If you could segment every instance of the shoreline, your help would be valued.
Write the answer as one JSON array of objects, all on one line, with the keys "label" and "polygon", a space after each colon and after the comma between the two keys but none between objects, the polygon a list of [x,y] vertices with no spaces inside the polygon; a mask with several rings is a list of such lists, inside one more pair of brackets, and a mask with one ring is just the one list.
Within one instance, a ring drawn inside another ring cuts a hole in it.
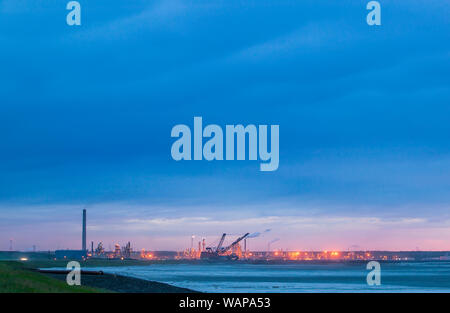
[{"label": "shoreline", "polygon": [[[198,293],[200,292],[189,289],[175,286],[169,284],[120,275],[105,273],[102,275],[82,275],[81,280],[81,285],[120,293]],[[46,273],[44,275],[60,280],[65,281],[67,276],[64,274]]]},{"label": "shoreline", "polygon": [[[40,262],[40,267],[33,262],[0,261],[0,292],[27,292],[52,293],[67,292],[146,293],[189,293],[232,292],[246,290],[257,292],[310,292],[314,290],[321,292],[333,291],[358,292],[372,292],[366,285],[367,270],[365,264],[357,263],[347,263],[309,264],[305,266],[289,267],[274,266],[275,274],[266,275],[272,264],[266,264],[261,267],[256,264],[250,267],[232,266],[223,266],[231,263],[209,263],[211,268],[203,267],[207,264],[192,263],[187,267],[178,267],[174,264],[167,264],[168,268],[163,268],[149,264],[137,272],[127,269],[121,270],[119,266],[114,269],[93,268],[92,262],[86,261],[82,267],[81,286],[70,286],[66,284],[67,271],[66,267],[60,266],[59,261]],[[414,292],[431,291],[448,291],[449,285],[448,275],[449,261],[441,262],[441,264],[422,262],[385,262],[384,275],[384,283],[380,291],[387,292],[394,290]],[[215,273],[220,272],[212,285],[208,271]],[[107,265],[142,266],[144,264],[127,264],[113,262]],[[420,279],[415,274],[427,273],[433,268],[434,275],[429,274]],[[183,284],[183,282],[191,279],[196,284]],[[38,272],[44,268],[47,272]],[[141,273],[134,276],[129,273]],[[172,279],[180,275],[181,279]],[[410,264],[405,268],[404,263]],[[178,287],[171,284],[180,284]]]},{"label": "shoreline", "polygon": [[0,261],[0,293],[102,293],[200,293],[197,291],[186,288],[178,287],[165,283],[142,279],[110,273],[95,273],[87,271],[86,273],[81,275],[81,286],[69,286],[66,282],[67,273],[64,271],[59,273],[55,272],[40,272],[39,267],[32,264],[15,261]]}]

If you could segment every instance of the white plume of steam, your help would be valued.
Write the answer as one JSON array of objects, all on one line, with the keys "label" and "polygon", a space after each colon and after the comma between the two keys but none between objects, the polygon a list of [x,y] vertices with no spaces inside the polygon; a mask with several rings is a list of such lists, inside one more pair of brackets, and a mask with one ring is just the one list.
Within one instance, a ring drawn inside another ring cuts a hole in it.
[{"label": "white plume of steam", "polygon": [[253,233],[246,237],[249,238],[255,238],[260,236],[266,233],[271,231],[271,229],[267,229],[262,232],[257,232]]},{"label": "white plume of steam", "polygon": [[274,243],[280,240],[279,238],[276,238],[271,241],[268,243],[270,244]]}]

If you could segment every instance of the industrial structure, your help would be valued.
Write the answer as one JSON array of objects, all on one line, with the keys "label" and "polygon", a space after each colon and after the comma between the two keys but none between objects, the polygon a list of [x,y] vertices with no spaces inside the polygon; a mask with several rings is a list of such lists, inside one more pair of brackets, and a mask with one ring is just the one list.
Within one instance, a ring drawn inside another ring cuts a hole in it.
[{"label": "industrial structure", "polygon": [[[207,246],[205,237],[194,244],[195,235],[190,236],[190,248],[183,252],[169,251],[147,251],[143,249],[140,251],[134,251],[129,240],[124,246],[115,243],[113,249],[110,245],[109,251],[106,251],[101,241],[94,250],[94,242],[91,241],[90,251],[87,250],[87,211],[83,208],[82,223],[82,237],[81,250],[56,250],[54,254],[54,259],[71,259],[84,260],[88,258],[115,259],[123,260],[130,259],[153,260],[190,260],[213,261],[233,261],[240,260],[245,262],[260,261],[280,262],[299,261],[354,261],[377,260],[401,261],[408,260],[450,260],[449,251],[433,252],[408,251],[402,252],[374,251],[284,251],[280,249],[271,252],[271,245],[279,240],[278,238],[271,240],[267,243],[267,251],[249,251],[247,241],[258,236],[263,233],[244,234],[233,241],[228,245],[224,245],[227,234],[223,233],[216,245]],[[243,248],[240,247],[242,242]]]},{"label": "industrial structure", "polygon": [[83,209],[83,214],[82,231],[82,250],[84,251],[88,250],[86,248],[86,209]]},{"label": "industrial structure", "polygon": [[83,209],[82,222],[82,249],[80,250],[56,250],[55,253],[55,259],[78,259],[76,260],[86,259],[88,255],[87,253],[86,244],[86,209]]},{"label": "industrial structure", "polygon": [[246,238],[250,233],[246,233],[246,234],[238,238],[229,245],[225,247],[222,246],[226,236],[226,233],[224,233],[221,238],[217,246],[218,247],[207,247],[205,250],[201,252],[200,257],[201,259],[216,260],[237,260],[242,256],[242,252],[240,247],[239,242]]}]

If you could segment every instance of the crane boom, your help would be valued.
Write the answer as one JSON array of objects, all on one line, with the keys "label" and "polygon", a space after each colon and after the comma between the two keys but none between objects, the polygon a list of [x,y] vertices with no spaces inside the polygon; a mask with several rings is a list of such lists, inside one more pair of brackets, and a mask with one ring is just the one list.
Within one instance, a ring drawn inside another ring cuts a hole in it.
[{"label": "crane boom", "polygon": [[224,247],[223,252],[226,252],[227,251],[237,244],[242,240],[246,238],[250,233],[246,233],[246,234],[242,236],[237,239],[231,244],[225,248]]},{"label": "crane boom", "polygon": [[223,234],[217,246],[216,251],[216,252],[220,252],[220,250],[224,241],[226,234],[227,233],[223,233]]}]

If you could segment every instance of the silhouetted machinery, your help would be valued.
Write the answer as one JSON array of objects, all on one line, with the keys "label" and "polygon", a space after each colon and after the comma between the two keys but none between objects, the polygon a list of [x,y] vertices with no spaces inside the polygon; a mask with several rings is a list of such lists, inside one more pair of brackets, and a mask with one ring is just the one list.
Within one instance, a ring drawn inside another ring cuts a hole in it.
[{"label": "silhouetted machinery", "polygon": [[105,250],[104,250],[102,242],[99,242],[97,248],[95,250],[95,255],[99,256],[104,254],[105,252]]},{"label": "silhouetted machinery", "polygon": [[227,233],[224,233],[221,238],[216,248],[211,247],[207,247],[201,254],[200,259],[217,260],[236,260],[240,257],[235,253],[231,252],[235,246],[249,235],[248,233],[238,238],[233,242],[229,245],[225,247],[222,247],[224,241]]}]

